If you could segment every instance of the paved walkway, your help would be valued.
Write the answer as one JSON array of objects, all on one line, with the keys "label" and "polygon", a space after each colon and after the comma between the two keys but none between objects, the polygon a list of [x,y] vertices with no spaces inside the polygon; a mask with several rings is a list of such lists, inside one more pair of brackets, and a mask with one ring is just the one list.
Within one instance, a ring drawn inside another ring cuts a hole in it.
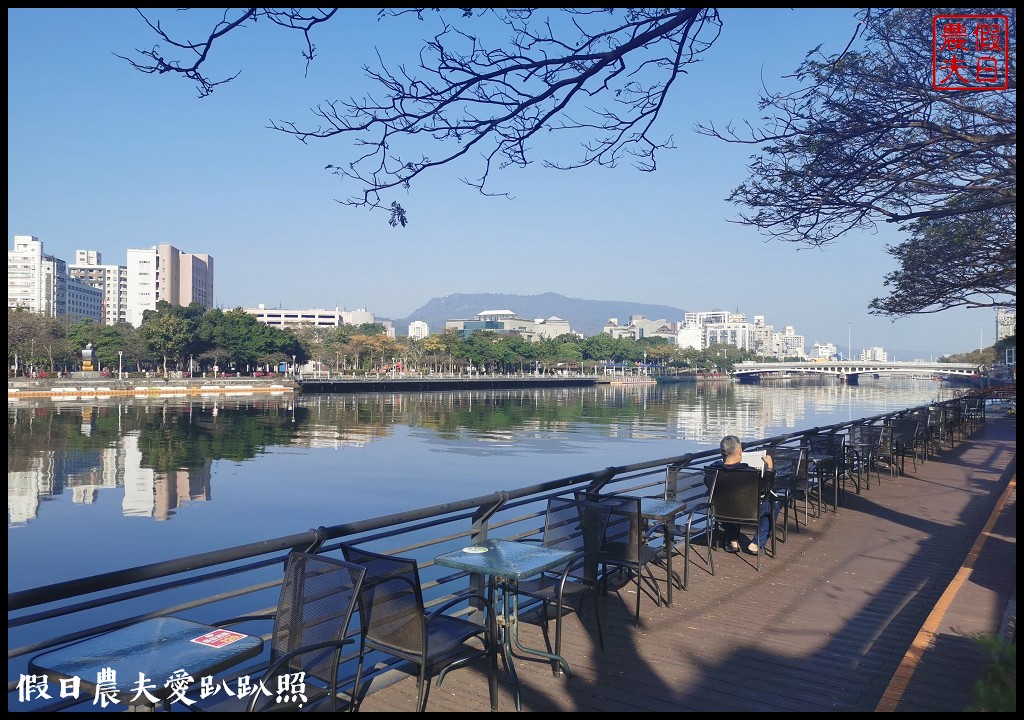
[{"label": "paved walkway", "polygon": [[[717,553],[715,576],[692,564],[689,592],[676,592],[673,607],[658,607],[650,597],[641,598],[642,627],[633,628],[633,583],[613,590],[601,601],[605,648],[599,649],[591,612],[564,618],[563,650],[573,669],[573,677],[554,677],[547,663],[525,658],[515,660],[522,684],[522,711],[557,712],[748,711],[956,711],[966,708],[987,656],[973,637],[1003,633],[1015,639],[1016,543],[1015,486],[1016,417],[991,414],[987,423],[970,438],[929,458],[916,472],[908,464],[906,476],[890,477],[886,472],[859,496],[848,492],[839,513],[828,512],[779,545],[778,558],[764,560],[756,573],[747,556]],[[489,711],[484,668],[475,666],[453,672],[430,693],[428,712]],[[361,711],[407,711],[415,706],[415,679],[407,678],[366,698]],[[511,682],[501,669],[499,710],[514,711]],[[523,623],[525,642],[535,646],[545,642],[537,625]]]}]

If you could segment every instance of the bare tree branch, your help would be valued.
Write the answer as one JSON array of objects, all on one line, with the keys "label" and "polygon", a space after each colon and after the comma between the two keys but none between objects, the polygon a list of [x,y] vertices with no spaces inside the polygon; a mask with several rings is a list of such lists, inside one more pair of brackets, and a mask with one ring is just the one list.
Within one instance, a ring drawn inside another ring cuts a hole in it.
[{"label": "bare tree branch", "polygon": [[[951,92],[932,88],[932,19],[940,10],[924,8],[863,11],[864,48],[826,59],[813,50],[793,77],[803,85],[796,93],[763,95],[759,106],[765,113],[760,127],[748,124],[742,136],[733,126],[720,130],[712,124],[698,125],[698,132],[732,142],[763,146],[749,167],[751,177],[731,193],[729,200],[749,210],[741,213],[738,222],[756,227],[774,238],[816,246],[827,245],[853,229],[872,229],[877,221],[900,224],[912,220],[974,214],[1016,205],[1015,11],[1010,11],[1010,87],[1007,91]],[[986,11],[972,8],[966,14],[980,14]]]}]

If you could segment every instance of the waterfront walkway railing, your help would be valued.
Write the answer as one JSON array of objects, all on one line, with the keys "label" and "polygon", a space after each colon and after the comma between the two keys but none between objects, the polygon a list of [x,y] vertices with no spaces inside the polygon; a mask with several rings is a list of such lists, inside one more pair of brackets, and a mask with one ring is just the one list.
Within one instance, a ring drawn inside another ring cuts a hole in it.
[{"label": "waterfront walkway railing", "polygon": [[[300,533],[20,591],[8,593],[8,626],[9,710],[61,710],[93,700],[88,696],[26,701],[21,695],[29,658],[48,649],[154,617],[170,615],[211,623],[235,616],[271,611],[276,605],[286,554],[292,550],[338,554],[341,543],[356,544],[371,550],[417,558],[426,596],[432,606],[473,588],[481,579],[434,565],[431,559],[440,553],[483,540],[490,536],[516,539],[541,535],[547,498],[576,491],[661,494],[668,466],[699,467],[719,458],[717,449],[609,468],[346,524],[322,526]],[[748,449],[799,443],[805,436],[847,432],[851,426],[882,423],[916,408],[910,408],[745,443]],[[368,659],[364,667],[372,668],[370,692],[403,677],[386,657]],[[349,651],[341,672],[354,671],[356,657]],[[252,664],[251,673],[255,675],[266,658]],[[73,561],[73,554],[55,561]],[[958,398],[937,405],[960,402]]]}]

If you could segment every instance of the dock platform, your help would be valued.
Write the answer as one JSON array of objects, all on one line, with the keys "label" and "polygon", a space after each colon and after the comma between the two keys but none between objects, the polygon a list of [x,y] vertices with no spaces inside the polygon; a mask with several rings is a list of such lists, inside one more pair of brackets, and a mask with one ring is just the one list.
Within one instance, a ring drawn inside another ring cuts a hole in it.
[{"label": "dock platform", "polygon": [[[632,626],[635,582],[611,589],[601,602],[605,649],[599,649],[591,612],[564,618],[562,648],[574,675],[555,678],[548,663],[527,657],[516,657],[524,712],[810,711],[825,712],[960,712],[968,706],[987,657],[975,636],[996,635],[1015,640],[1016,540],[1015,489],[1015,415],[994,413],[970,438],[935,455],[913,472],[891,478],[885,470],[859,495],[848,491],[837,514],[829,511],[778,545],[778,558],[764,558],[757,573],[745,554],[716,553],[716,575],[691,566],[689,591],[675,591],[673,607],[658,607],[650,596],[641,598],[641,628]],[[430,691],[427,712],[488,712],[489,706],[484,666],[476,665],[452,672]],[[364,699],[361,712],[411,711],[415,706],[415,677],[406,677]],[[499,663],[499,710],[515,711],[508,675]],[[544,645],[539,625],[524,621],[521,633],[527,645]]]}]

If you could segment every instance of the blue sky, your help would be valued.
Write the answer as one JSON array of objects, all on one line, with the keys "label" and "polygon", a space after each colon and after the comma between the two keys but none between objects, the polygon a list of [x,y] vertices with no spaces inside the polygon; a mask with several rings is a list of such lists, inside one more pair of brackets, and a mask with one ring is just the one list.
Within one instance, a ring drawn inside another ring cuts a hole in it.
[{"label": "blue sky", "polygon": [[390,60],[408,59],[437,28],[432,20],[378,22],[371,11],[347,11],[316,37],[319,53],[306,76],[300,35],[261,28],[219,48],[215,67],[241,76],[202,101],[186,79],[141,74],[116,57],[157,42],[137,14],[131,9],[8,9],[8,243],[22,233],[42,239],[46,252],[73,262],[75,249],[99,249],[106,263],[124,264],[126,248],[170,243],[184,251],[211,254],[215,261],[215,304],[220,307],[367,308],[379,317],[404,318],[432,298],[455,293],[559,294],[577,298],[672,305],[690,311],[725,309],[763,316],[778,329],[790,324],[811,343],[832,342],[842,350],[881,346],[899,361],[970,350],[994,342],[995,311],[962,309],[894,321],[868,315],[870,299],[885,294],[881,278],[896,267],[884,248],[902,237],[891,228],[849,236],[823,250],[769,240],[754,230],[729,222],[738,210],[724,199],[744,178],[752,148],[701,137],[691,129],[696,122],[756,120],[760,84],[778,90],[810,49],[822,42],[825,54],[841,51],[855,28],[852,9],[722,9],[724,30],[704,61],[680,79],[660,130],[673,133],[678,149],[660,154],[658,172],[644,174],[630,167],[564,172],[533,167],[494,174],[492,188],[508,191],[514,199],[482,196],[457,178],[476,174],[478,165],[459,165],[422,177],[400,201],[411,212],[409,228],[390,228],[384,214],[337,203],[352,192],[323,167],[346,159],[346,139],[304,144],[267,128],[272,120],[311,121],[311,106],[369,90],[359,68],[379,51]]}]

